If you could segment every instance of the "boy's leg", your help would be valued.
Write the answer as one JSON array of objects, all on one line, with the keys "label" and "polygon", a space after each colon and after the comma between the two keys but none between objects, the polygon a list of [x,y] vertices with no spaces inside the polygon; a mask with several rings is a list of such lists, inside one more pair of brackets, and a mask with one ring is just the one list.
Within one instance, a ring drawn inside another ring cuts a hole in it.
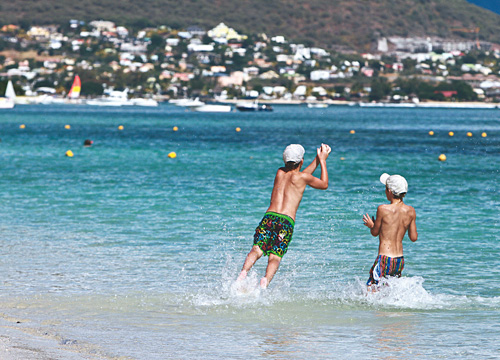
[{"label": "boy's leg", "polygon": [[245,261],[241,272],[237,280],[244,280],[248,272],[255,263],[263,254],[262,250],[256,245],[254,245],[251,250],[248,254]]},{"label": "boy's leg", "polygon": [[265,277],[261,279],[260,285],[262,288],[266,288],[273,278],[279,267],[281,261],[280,257],[274,254],[269,254],[269,258]]}]

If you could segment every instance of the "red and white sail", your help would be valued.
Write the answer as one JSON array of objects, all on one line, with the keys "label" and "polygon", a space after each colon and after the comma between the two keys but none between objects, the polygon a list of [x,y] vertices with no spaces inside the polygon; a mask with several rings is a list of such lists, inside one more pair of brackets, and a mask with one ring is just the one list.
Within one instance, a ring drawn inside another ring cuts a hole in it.
[{"label": "red and white sail", "polygon": [[80,79],[78,75],[76,75],[72,86],[68,95],[68,98],[72,99],[76,99],[79,98],[81,89],[81,83]]}]

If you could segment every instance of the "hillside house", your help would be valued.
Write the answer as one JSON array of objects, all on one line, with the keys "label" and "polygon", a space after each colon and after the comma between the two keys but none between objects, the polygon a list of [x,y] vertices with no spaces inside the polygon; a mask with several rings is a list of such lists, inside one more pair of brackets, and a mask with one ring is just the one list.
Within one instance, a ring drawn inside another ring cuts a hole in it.
[{"label": "hillside house", "polygon": [[310,76],[311,81],[316,81],[329,80],[330,78],[330,71],[328,70],[313,70],[315,71],[311,71]]},{"label": "hillside house", "polygon": [[238,34],[234,29],[229,27],[222,22],[215,27],[207,32],[207,35],[216,41],[222,43],[227,44],[229,40],[243,41],[243,40],[247,39],[247,36]]}]

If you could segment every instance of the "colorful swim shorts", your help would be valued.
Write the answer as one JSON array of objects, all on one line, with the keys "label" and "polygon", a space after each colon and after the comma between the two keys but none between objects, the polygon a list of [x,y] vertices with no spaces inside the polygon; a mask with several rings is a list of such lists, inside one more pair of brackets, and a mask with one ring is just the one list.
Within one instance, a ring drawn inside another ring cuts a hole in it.
[{"label": "colorful swim shorts", "polygon": [[377,285],[382,277],[386,277],[391,276],[400,277],[402,271],[404,267],[404,256],[392,258],[385,255],[379,255],[375,261],[370,271],[370,277],[367,282],[367,286],[373,285],[373,284]]},{"label": "colorful swim shorts", "polygon": [[282,258],[287,251],[287,250],[292,238],[294,225],[294,220],[289,216],[272,212],[266,212],[258,227],[256,229],[254,236],[254,245],[257,245],[263,252],[267,256],[272,253]]}]

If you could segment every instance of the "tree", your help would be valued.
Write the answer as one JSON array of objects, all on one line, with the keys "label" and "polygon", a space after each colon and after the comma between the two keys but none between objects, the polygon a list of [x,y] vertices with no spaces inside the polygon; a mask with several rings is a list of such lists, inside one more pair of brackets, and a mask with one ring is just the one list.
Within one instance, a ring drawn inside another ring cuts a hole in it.
[{"label": "tree", "polygon": [[371,84],[371,91],[369,97],[370,101],[378,101],[382,99],[386,96],[390,94],[391,90],[391,86],[390,85],[387,81],[386,79],[374,79]]},{"label": "tree", "polygon": [[148,52],[153,52],[157,49],[165,47],[164,46],[164,40],[162,36],[156,33],[155,33],[151,36],[150,41],[151,41],[149,45],[148,46]]},{"label": "tree", "polygon": [[457,92],[457,99],[461,100],[470,101],[477,100],[477,94],[475,93],[470,85],[462,81],[456,81],[452,83],[453,87]]},{"label": "tree", "polygon": [[102,85],[100,82],[94,81],[90,81],[86,80],[82,85],[81,92],[82,95],[87,96],[87,95],[94,96],[102,95],[104,90]]}]

